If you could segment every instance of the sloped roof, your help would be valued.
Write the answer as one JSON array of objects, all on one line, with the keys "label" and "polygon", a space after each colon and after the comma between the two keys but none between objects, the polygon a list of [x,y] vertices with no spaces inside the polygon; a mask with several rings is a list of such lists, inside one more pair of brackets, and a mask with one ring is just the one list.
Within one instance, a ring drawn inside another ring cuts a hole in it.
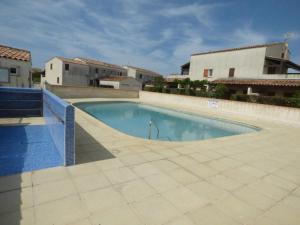
[{"label": "sloped roof", "polygon": [[142,68],[132,66],[128,66],[126,67],[131,68],[142,72],[147,73],[147,75],[155,77],[159,77],[162,76],[162,75],[156,72]]},{"label": "sloped roof", "polygon": [[26,61],[31,61],[31,55],[30,51],[27,50],[10,47],[8,46],[0,45],[0,58],[6,58],[15,60]]},{"label": "sloped roof", "polygon": [[273,42],[275,43],[270,43],[258,45],[247,46],[235,48],[231,48],[219,50],[213,51],[204,52],[192,54],[192,56],[208,54],[224,52],[234,51],[248,49],[258,48],[265,47],[270,47],[270,46],[286,44],[285,42]]},{"label": "sloped roof", "polygon": [[118,65],[107,63],[99,60],[84,58],[75,58],[75,60],[81,61],[86,63],[89,64],[99,65],[102,66],[114,69],[118,69],[119,70],[125,71],[126,70],[122,67]]},{"label": "sloped roof", "polygon": [[63,61],[64,62],[73,63],[74,64],[87,65],[87,63],[82,61],[68,58],[62,57],[55,57]]},{"label": "sloped roof", "polygon": [[299,87],[300,85],[300,79],[218,79],[213,81],[212,82],[212,83],[221,84],[240,85],[245,85],[264,86],[282,86]]}]

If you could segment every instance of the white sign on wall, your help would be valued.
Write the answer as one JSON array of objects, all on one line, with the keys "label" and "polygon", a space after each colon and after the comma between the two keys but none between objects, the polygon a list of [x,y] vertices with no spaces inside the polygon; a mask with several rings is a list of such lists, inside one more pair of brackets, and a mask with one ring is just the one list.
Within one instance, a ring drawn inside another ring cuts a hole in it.
[{"label": "white sign on wall", "polygon": [[0,82],[3,82],[8,83],[9,81],[9,72],[7,68],[0,68]]},{"label": "white sign on wall", "polygon": [[208,107],[211,108],[218,108],[218,101],[216,100],[208,100]]}]

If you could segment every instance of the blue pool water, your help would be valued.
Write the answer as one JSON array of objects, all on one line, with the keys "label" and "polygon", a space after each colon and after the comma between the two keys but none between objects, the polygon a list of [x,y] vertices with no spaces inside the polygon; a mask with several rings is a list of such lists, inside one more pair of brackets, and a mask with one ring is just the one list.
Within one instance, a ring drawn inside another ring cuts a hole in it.
[{"label": "blue pool water", "polygon": [[[200,140],[235,135],[245,133],[253,132],[257,130],[256,128],[222,120],[188,114],[172,110],[161,108],[139,103],[127,102],[87,102],[83,103],[77,103],[74,105],[110,126],[122,132],[130,135],[147,139],[163,140],[168,141],[187,141]],[[149,124],[151,120],[151,129]]]},{"label": "blue pool water", "polygon": [[27,125],[23,126],[0,126],[0,176],[12,174],[46,168],[62,165],[63,161],[50,137],[48,129],[45,125]]}]

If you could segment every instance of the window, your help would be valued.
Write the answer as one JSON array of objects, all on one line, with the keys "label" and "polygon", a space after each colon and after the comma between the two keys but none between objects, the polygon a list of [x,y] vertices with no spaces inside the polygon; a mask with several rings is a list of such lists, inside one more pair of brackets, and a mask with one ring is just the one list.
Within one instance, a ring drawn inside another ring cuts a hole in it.
[{"label": "window", "polygon": [[120,72],[120,76],[122,76],[122,72]]},{"label": "window", "polygon": [[98,68],[96,68],[95,71],[96,74],[98,74]]},{"label": "window", "polygon": [[267,96],[275,96],[275,92],[267,92]]},{"label": "window", "polygon": [[141,74],[139,74],[139,78],[142,79],[143,77],[143,75]]},{"label": "window", "polygon": [[276,72],[276,67],[272,66],[271,66],[269,67],[268,68],[268,74],[275,74]]},{"label": "window", "polygon": [[57,84],[59,84],[59,77],[57,77]]},{"label": "window", "polygon": [[54,69],[53,68],[53,64],[51,62],[50,66],[50,70]]},{"label": "window", "polygon": [[229,77],[234,77],[235,68],[230,68],[229,71]]},{"label": "window", "polygon": [[65,64],[65,71],[69,71],[69,64]]},{"label": "window", "polygon": [[209,69],[208,72],[208,76],[211,77],[213,76],[213,69]]},{"label": "window", "polygon": [[287,92],[285,92],[283,96],[286,97],[293,97],[293,93]]},{"label": "window", "polygon": [[16,74],[17,73],[17,69],[15,68],[10,68],[10,74]]},{"label": "window", "polygon": [[281,58],[284,58],[284,53],[281,53]]},{"label": "window", "polygon": [[208,69],[204,69],[203,73],[203,77],[208,77]]}]

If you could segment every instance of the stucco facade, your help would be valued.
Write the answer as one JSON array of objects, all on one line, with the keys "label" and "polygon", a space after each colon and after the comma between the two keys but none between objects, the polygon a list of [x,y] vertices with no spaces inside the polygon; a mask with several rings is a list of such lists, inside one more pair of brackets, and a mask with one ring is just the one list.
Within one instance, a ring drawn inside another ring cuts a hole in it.
[{"label": "stucco facade", "polygon": [[127,69],[127,75],[128,77],[132,77],[134,78],[143,84],[153,81],[155,77],[159,77],[163,76],[153,71],[148,70],[141,68],[139,68],[131,66],[124,66],[125,69]]},{"label": "stucco facade", "polygon": [[4,46],[0,45],[0,86],[23,87],[31,87],[32,83],[31,70],[32,69],[31,56],[30,52],[26,50],[13,48],[12,47]]},{"label": "stucco facade", "polygon": [[103,86],[113,87],[114,89],[129,90],[133,90],[137,91],[142,89],[142,85],[140,82],[133,78],[129,77],[115,77],[115,79],[113,78],[108,78],[101,80],[100,81],[100,85]]}]

